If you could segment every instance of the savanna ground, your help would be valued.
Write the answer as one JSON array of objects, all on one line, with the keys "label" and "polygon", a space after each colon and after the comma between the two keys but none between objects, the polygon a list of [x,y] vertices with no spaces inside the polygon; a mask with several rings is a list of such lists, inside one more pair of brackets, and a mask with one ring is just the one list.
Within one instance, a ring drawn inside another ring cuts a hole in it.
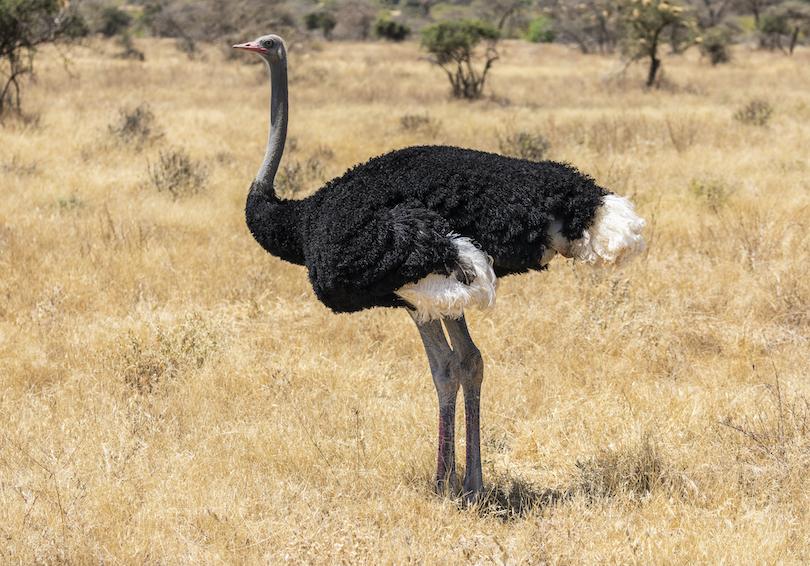
[{"label": "savanna ground", "polygon": [[[166,41],[142,40],[145,62],[115,58],[116,46],[99,42],[71,51],[68,70],[50,51],[40,54],[37,79],[25,89],[24,116],[6,118],[0,130],[0,560],[9,564],[261,564],[275,563],[348,564],[802,564],[810,561],[810,383],[810,280],[807,273],[810,256],[810,52],[801,49],[792,57],[737,47],[733,64],[713,68],[694,51],[664,59],[665,85],[651,92],[641,88],[645,69],[635,66],[617,75],[615,60],[518,42],[505,42],[484,101],[450,102],[444,74],[424,61],[415,44],[343,43],[291,46],[291,137],[279,184],[289,197],[304,194],[351,165],[392,148],[425,143],[453,144],[494,151],[516,151],[516,133],[545,136],[548,158],[572,162],[618,194],[631,196],[646,221],[647,252],[623,272],[600,276],[558,257],[547,272],[503,279],[494,311],[467,315],[474,338],[485,354],[482,437],[487,500],[475,510],[434,494],[438,404],[418,334],[406,313],[390,309],[335,316],[314,299],[304,270],[268,256],[253,241],[242,220],[244,196],[264,154],[270,96],[266,68],[249,58],[229,59],[225,49],[205,47],[192,62]],[[523,146],[543,146],[525,135]]]}]

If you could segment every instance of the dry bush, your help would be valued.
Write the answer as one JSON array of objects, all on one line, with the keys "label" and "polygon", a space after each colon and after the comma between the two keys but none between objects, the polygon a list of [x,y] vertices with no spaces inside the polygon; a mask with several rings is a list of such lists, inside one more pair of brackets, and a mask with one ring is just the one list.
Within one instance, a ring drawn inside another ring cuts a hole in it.
[{"label": "dry bush", "polygon": [[537,513],[573,497],[574,491],[542,487],[529,480],[504,472],[493,478],[481,501],[477,506],[478,512],[485,516],[495,517],[503,521],[514,521],[524,519],[532,513]]},{"label": "dry bush", "polygon": [[181,324],[175,328],[167,329],[158,324],[145,336],[136,334],[132,329],[127,335],[126,344],[120,356],[120,370],[127,386],[135,392],[142,394],[152,393],[172,379],[200,368],[217,350],[222,339],[218,332],[200,313],[196,312],[186,316]]},{"label": "dry bush", "polygon": [[14,154],[2,164],[2,172],[5,174],[19,176],[32,176],[37,173],[38,165],[36,160],[34,160],[24,164],[19,162],[17,154]]},{"label": "dry bush", "polygon": [[748,104],[736,111],[733,115],[734,119],[744,124],[760,126],[765,126],[768,122],[773,111],[771,104],[764,100],[760,99],[753,99]]},{"label": "dry bush", "polygon": [[431,117],[429,114],[422,115],[406,114],[400,118],[400,122],[404,130],[410,132],[423,133],[435,140],[441,129],[441,121]]},{"label": "dry bush", "polygon": [[702,124],[692,115],[679,112],[666,116],[665,121],[671,142],[678,153],[683,153],[694,144],[698,139]]},{"label": "dry bush", "polygon": [[690,179],[689,186],[690,192],[699,200],[706,202],[711,207],[716,207],[728,202],[730,198],[737,190],[736,183],[710,175],[704,175]]},{"label": "dry bush", "polygon": [[638,445],[619,450],[612,447],[602,449],[597,455],[575,462],[577,474],[574,480],[574,491],[583,493],[586,498],[613,498],[628,497],[632,500],[650,498],[658,492],[663,492],[667,497],[684,494],[684,479],[670,469],[660,454],[654,436],[647,434],[642,437]]},{"label": "dry bush", "polygon": [[145,54],[136,47],[132,38],[127,31],[125,32],[115,41],[123,50],[114,56],[121,59],[127,59],[139,61],[145,61]]},{"label": "dry bush", "polygon": [[154,188],[161,193],[166,193],[175,199],[189,197],[204,192],[207,188],[208,170],[201,162],[192,159],[182,148],[161,151],[160,156],[157,161],[148,167],[149,180]]},{"label": "dry bush", "polygon": [[313,192],[324,182],[325,162],[333,157],[333,152],[327,148],[322,146],[302,164],[300,161],[288,157],[282,164],[277,174],[275,188],[278,194],[285,198],[292,198]]},{"label": "dry bush", "polygon": [[535,161],[541,161],[550,148],[550,143],[548,139],[541,134],[535,134],[524,130],[512,134],[508,134],[502,137],[498,135],[498,141],[500,152],[505,155]]},{"label": "dry bush", "polygon": [[724,425],[738,432],[744,440],[748,441],[760,458],[776,460],[784,464],[798,459],[795,463],[802,463],[810,454],[810,402],[805,394],[785,391],[776,370],[774,382],[763,384],[765,393],[763,401],[751,415],[744,415],[737,423],[732,417],[724,421]]},{"label": "dry bush", "polygon": [[155,117],[148,103],[144,102],[133,109],[122,107],[119,111],[119,116],[117,122],[108,126],[108,133],[115,140],[120,143],[133,146],[138,150],[164,136],[161,129],[156,123]]}]

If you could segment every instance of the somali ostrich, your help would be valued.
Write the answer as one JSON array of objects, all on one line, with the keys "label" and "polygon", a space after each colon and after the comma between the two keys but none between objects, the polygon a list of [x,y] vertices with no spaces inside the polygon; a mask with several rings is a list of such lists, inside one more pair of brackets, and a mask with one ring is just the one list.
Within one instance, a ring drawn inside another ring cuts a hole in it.
[{"label": "somali ostrich", "polygon": [[391,152],[352,168],[303,200],[281,200],[274,191],[274,180],[284,148],[288,119],[287,51],[281,37],[269,35],[233,47],[261,54],[269,66],[271,82],[270,129],[265,157],[246,199],[246,222],[255,239],[268,252],[294,264],[304,265],[317,298],[334,312],[343,313],[379,307],[405,307],[419,329],[439,401],[438,491],[456,492],[455,449],[455,408],[459,387],[463,390],[466,415],[466,473],[462,489],[464,501],[476,502],[483,491],[479,430],[479,408],[484,361],[467,328],[463,311],[469,307],[488,308],[494,305],[498,276],[543,269],[557,253],[597,267],[620,265],[644,249],[643,220],[635,214],[633,204],[595,184],[592,178],[563,163],[527,161],[453,146],[411,147]]}]

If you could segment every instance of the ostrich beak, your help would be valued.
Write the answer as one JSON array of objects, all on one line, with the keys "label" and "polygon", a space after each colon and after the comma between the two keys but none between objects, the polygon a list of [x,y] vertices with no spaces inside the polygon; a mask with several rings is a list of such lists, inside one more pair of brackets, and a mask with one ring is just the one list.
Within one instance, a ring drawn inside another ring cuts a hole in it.
[{"label": "ostrich beak", "polygon": [[246,43],[233,45],[233,48],[251,51],[259,53],[266,53],[268,50],[261,46],[256,42],[248,42]]}]

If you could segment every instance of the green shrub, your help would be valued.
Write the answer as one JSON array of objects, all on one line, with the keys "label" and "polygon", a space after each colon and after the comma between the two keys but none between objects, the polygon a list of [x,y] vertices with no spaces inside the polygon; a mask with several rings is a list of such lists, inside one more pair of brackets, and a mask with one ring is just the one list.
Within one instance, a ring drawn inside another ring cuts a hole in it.
[{"label": "green shrub", "polygon": [[132,22],[132,17],[126,12],[120,9],[116,6],[108,6],[102,10],[99,24],[96,31],[109,38],[127,31]]},{"label": "green shrub", "polygon": [[68,212],[80,210],[85,206],[85,204],[81,197],[73,190],[68,197],[60,197],[56,200],[55,207],[61,212]]},{"label": "green shrub", "polygon": [[385,39],[392,41],[404,41],[411,33],[411,28],[404,24],[385,18],[380,18],[374,23],[373,30],[376,36]]},{"label": "green shrub", "polygon": [[700,39],[699,46],[702,55],[709,57],[712,65],[726,63],[730,61],[730,56],[727,48],[732,42],[732,30],[726,26],[716,26],[706,30]]},{"label": "green shrub", "polygon": [[787,20],[781,14],[775,13],[767,13],[760,16],[758,25],[758,29],[760,34],[760,46],[768,49],[772,51],[778,49],[782,49],[782,36],[790,34],[792,30]]},{"label": "green shrub", "polygon": [[[482,21],[464,19],[450,22],[442,22],[425,27],[421,30],[422,38],[421,44],[432,56],[432,61],[445,71],[451,83],[453,98],[475,99],[481,96],[486,76],[492,64],[498,57],[495,47],[501,35],[498,29]],[[477,70],[473,64],[476,58],[475,49],[481,41],[486,41],[487,45],[484,55],[480,58],[484,60],[481,70]]]},{"label": "green shrub", "polygon": [[323,33],[325,39],[330,39],[332,31],[337,24],[337,19],[335,15],[327,11],[320,11],[307,14],[302,18],[306,29],[311,31],[313,30],[320,29]]},{"label": "green shrub", "polygon": [[116,39],[116,44],[122,47],[123,51],[114,56],[117,58],[122,59],[129,59],[141,61],[145,61],[145,55],[143,52],[136,48],[129,32],[125,32]]},{"label": "green shrub", "polygon": [[535,19],[530,23],[525,39],[530,42],[537,43],[548,43],[553,42],[557,35],[557,30],[554,22],[542,16]]}]

